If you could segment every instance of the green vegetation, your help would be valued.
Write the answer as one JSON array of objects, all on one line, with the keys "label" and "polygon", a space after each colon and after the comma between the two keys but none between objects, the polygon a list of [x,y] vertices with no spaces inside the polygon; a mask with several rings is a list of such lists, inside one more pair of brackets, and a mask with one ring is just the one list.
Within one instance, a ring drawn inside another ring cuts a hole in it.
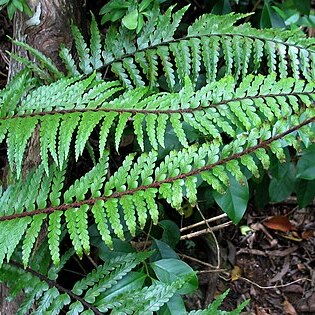
[{"label": "green vegetation", "polygon": [[[205,310],[186,312],[181,295],[193,292],[198,286],[196,274],[187,264],[181,261],[174,250],[179,240],[179,231],[174,222],[164,220],[172,210],[183,214],[185,205],[196,206],[201,194],[207,191],[208,203],[215,202],[236,225],[241,221],[251,196],[263,205],[269,201],[281,201],[295,192],[301,206],[307,205],[314,197],[315,168],[313,158],[314,153],[315,89],[315,40],[307,38],[300,30],[258,29],[243,21],[250,14],[202,15],[188,26],[181,22],[189,6],[177,9],[172,6],[162,12],[160,6],[151,1],[133,2],[112,0],[102,8],[103,22],[112,21],[104,40],[93,15],[90,28],[91,36],[88,43],[75,25],[72,29],[78,57],[78,63],[66,47],[61,47],[60,56],[67,70],[66,74],[57,69],[51,60],[25,43],[13,42],[29,51],[37,59],[36,64],[13,54],[10,54],[26,66],[0,93],[0,139],[6,143],[10,175],[8,185],[4,185],[0,199],[0,279],[11,287],[13,297],[23,289],[26,297],[19,314],[25,314],[35,304],[35,314],[58,314],[67,305],[68,314],[151,314],[239,314],[247,301],[231,312],[217,311],[226,295],[222,295]],[[98,266],[75,283],[72,289],[66,289],[57,282],[67,262],[76,255],[82,260],[91,253],[91,246],[99,249]],[[152,236],[151,252],[137,251],[127,242],[150,231],[150,222],[166,230],[161,241]],[[40,163],[27,174],[22,174],[27,147],[34,134],[38,135]],[[274,26],[266,22],[270,2],[266,1],[262,14],[262,26]],[[129,134],[133,137],[126,154],[121,144]],[[84,159],[87,166],[77,175],[72,172]],[[44,226],[48,231],[40,244],[36,242]],[[124,157],[113,166],[112,160],[117,151]],[[279,15],[282,7],[273,10]]]}]

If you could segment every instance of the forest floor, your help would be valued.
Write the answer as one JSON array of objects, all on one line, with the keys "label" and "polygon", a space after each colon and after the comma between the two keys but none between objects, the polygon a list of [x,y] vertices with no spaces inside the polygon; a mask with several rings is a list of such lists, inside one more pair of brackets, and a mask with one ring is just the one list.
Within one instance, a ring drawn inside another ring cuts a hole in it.
[{"label": "forest floor", "polygon": [[[259,210],[250,206],[241,224],[248,227],[247,233],[241,233],[241,228],[231,225],[215,233],[220,250],[220,270],[210,267],[216,263],[216,247],[211,234],[194,239],[195,246],[191,248],[187,247],[188,241],[181,242],[180,253],[185,261],[199,272],[200,289],[193,295],[186,298],[187,305],[193,308],[201,308],[211,302],[215,296],[229,288],[230,292],[223,305],[226,310],[232,309],[242,301],[249,298],[250,303],[242,315],[308,315],[315,314],[315,205],[299,210],[294,197],[283,203],[271,205]],[[6,83],[8,67],[8,58],[5,51],[10,49],[10,42],[5,36],[12,33],[12,25],[1,11],[0,13],[0,88],[4,87]]]},{"label": "forest floor", "polygon": [[[211,301],[215,295],[230,288],[230,292],[223,305],[225,310],[231,310],[245,299],[250,299],[250,303],[242,315],[315,315],[315,211],[315,205],[301,209],[296,205],[295,197],[291,197],[287,202],[271,205],[259,210],[250,207],[241,223],[250,228],[244,236],[241,232],[242,228],[232,225],[221,230],[216,235],[220,250],[221,262],[220,266],[222,270],[217,272],[207,265],[207,261],[212,261],[215,256],[215,247],[211,241],[209,246],[203,246],[203,252],[199,248],[189,253],[189,257],[186,262],[191,263],[194,268],[201,271],[199,275],[200,289],[193,298],[187,298],[194,308],[203,306]],[[211,234],[205,237],[212,239]],[[196,257],[199,261],[192,259]]]}]

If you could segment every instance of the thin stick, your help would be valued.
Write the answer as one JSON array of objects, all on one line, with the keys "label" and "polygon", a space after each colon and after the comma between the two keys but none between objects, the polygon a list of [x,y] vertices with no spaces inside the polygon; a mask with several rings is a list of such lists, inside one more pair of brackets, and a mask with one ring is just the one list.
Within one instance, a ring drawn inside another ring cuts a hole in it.
[{"label": "thin stick", "polygon": [[146,238],[144,243],[142,251],[143,249],[144,251],[147,247],[147,245],[149,241],[150,233],[152,229],[152,222],[151,220],[150,225]]},{"label": "thin stick", "polygon": [[298,282],[306,280],[311,282],[311,280],[307,278],[301,278],[291,282],[285,284],[270,286],[262,286],[248,279],[243,277],[239,277],[238,279],[240,279],[250,283],[257,287],[261,289],[273,289],[285,287]]},{"label": "thin stick", "polygon": [[[258,7],[262,0],[258,0],[255,4],[252,10],[251,9],[251,13],[254,13]],[[252,15],[251,15],[247,17],[244,21],[245,23],[249,21]]]},{"label": "thin stick", "polygon": [[220,248],[216,237],[214,233],[212,228],[211,228],[209,224],[205,218],[198,205],[197,203],[196,207],[199,213],[203,219],[209,230],[210,230],[210,234],[211,234],[214,240],[216,248],[217,260],[217,264],[216,269],[219,269],[221,264],[220,257]]},{"label": "thin stick", "polygon": [[202,274],[211,273],[215,273],[226,272],[226,269],[212,269],[210,270],[205,270],[197,271],[197,274]]},{"label": "thin stick", "polygon": [[224,213],[215,217],[210,218],[204,221],[204,220],[194,224],[184,227],[180,229],[180,232],[182,232],[186,230],[194,228],[204,224],[212,222],[223,218],[227,217],[227,214]]},{"label": "thin stick", "polygon": [[179,256],[185,259],[187,259],[198,263],[207,267],[216,269],[216,267],[209,263],[205,262],[193,257],[183,254],[179,254]]},{"label": "thin stick", "polygon": [[228,221],[228,222],[215,226],[210,229],[209,228],[205,229],[195,232],[184,235],[180,237],[180,240],[184,240],[193,238],[201,235],[210,233],[212,231],[216,231],[222,229],[231,225],[232,223],[232,221]]},{"label": "thin stick", "polygon": [[94,268],[98,268],[96,267],[98,266],[95,262],[90,256],[91,255],[86,255],[86,256],[91,263],[94,267]]}]

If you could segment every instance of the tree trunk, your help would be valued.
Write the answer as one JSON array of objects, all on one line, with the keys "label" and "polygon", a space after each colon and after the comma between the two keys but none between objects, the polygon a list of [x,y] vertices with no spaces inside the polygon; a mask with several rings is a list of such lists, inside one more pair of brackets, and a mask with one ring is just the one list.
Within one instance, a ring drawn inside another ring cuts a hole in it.
[{"label": "tree trunk", "polygon": [[[56,65],[60,70],[64,70],[58,54],[59,48],[63,42],[70,50],[73,43],[70,30],[71,24],[73,20],[78,26],[82,26],[82,22],[85,13],[82,9],[85,5],[85,1],[81,0],[26,0],[34,14],[32,18],[17,11],[14,18],[13,33],[13,38],[27,43],[51,58]],[[35,132],[30,141],[25,156],[23,170],[25,176],[31,168],[38,166],[40,162],[39,147],[39,133]],[[15,315],[19,306],[23,299],[21,295],[17,297],[11,302],[5,301],[9,291],[5,285],[0,285],[0,315]],[[9,80],[24,67],[13,59],[10,61],[8,79]],[[34,61],[32,57],[24,50],[21,47],[15,46],[11,49],[15,53]]]},{"label": "tree trunk", "polygon": [[[76,25],[81,26],[84,13],[82,10],[83,3],[79,0],[28,0],[29,5],[34,13],[32,18],[19,12],[16,13],[14,19],[13,38],[27,43],[40,51],[52,59],[59,69],[63,71],[63,67],[59,58],[58,53],[61,43],[65,44],[70,50],[72,46],[72,39],[70,29],[72,21],[75,21]],[[12,59],[9,68],[9,79],[23,67],[19,63]],[[14,52],[30,59],[30,56],[20,47],[16,46],[12,48]]]}]

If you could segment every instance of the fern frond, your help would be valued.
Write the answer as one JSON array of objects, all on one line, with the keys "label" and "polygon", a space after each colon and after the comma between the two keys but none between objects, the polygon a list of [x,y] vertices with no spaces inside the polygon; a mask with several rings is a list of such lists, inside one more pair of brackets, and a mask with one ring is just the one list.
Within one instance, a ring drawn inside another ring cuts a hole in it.
[{"label": "fern frond", "polygon": [[29,69],[24,69],[17,74],[6,86],[3,90],[0,90],[0,102],[1,106],[0,111],[0,117],[4,117],[8,113],[13,112],[19,103],[23,95],[36,86],[35,84],[36,82],[31,76]]},{"label": "fern frond", "polygon": [[121,297],[115,301],[115,304],[112,302],[115,306],[111,314],[116,315],[131,312],[131,314],[145,314],[152,315],[161,308],[164,304],[168,302],[173,295],[182,287],[184,283],[188,281],[188,277],[184,277],[175,281],[170,284],[166,284],[161,282],[157,282],[148,287],[144,287],[140,292],[133,292],[132,296],[125,297]]},{"label": "fern frond", "polygon": [[[186,7],[172,14],[173,6],[163,15],[152,16],[153,20],[149,20],[137,39],[137,47],[134,47],[134,38],[130,37],[129,45],[126,45],[127,37],[122,35],[117,37],[115,31],[109,31],[105,40],[105,54],[111,57],[104,60],[104,67],[110,66],[119,79],[128,87],[143,85],[143,78],[147,79],[151,87],[159,86],[158,79],[162,74],[156,69],[163,69],[163,74],[169,89],[174,90],[176,84],[183,86],[187,75],[195,84],[203,68],[206,70],[206,83],[216,81],[219,66],[220,55],[225,60],[225,67],[220,71],[227,75],[232,75],[237,79],[265,67],[264,60],[267,59],[267,69],[261,69],[270,73],[276,73],[281,78],[288,77],[289,73],[296,79],[303,77],[308,80],[313,80],[315,48],[313,39],[306,39],[302,33],[297,31],[271,30],[259,30],[253,28],[247,23],[235,27],[235,23],[247,16],[243,14],[233,14],[222,16],[207,14],[200,17],[188,28],[186,35],[176,39],[175,34],[181,19],[187,8]],[[165,31],[165,20],[169,23],[172,18],[173,22]],[[125,47],[124,53],[117,47]]]},{"label": "fern frond", "polygon": [[91,39],[90,47],[91,51],[91,59],[92,69],[96,69],[100,68],[103,64],[101,58],[102,43],[101,42],[101,35],[94,15],[92,13],[92,19],[90,27]]},{"label": "fern frond", "polygon": [[10,58],[14,59],[25,66],[29,71],[33,73],[39,78],[45,82],[51,83],[55,81],[55,80],[51,74],[44,68],[39,65],[38,64],[31,61],[25,57],[19,55],[11,52],[12,53],[8,53],[10,56]]},{"label": "fern frond", "polygon": [[[122,27],[118,29],[110,27],[102,44],[100,32],[93,16],[90,28],[91,34],[90,45],[86,42],[77,27],[73,25],[72,30],[79,61],[79,70],[66,47],[61,48],[60,56],[65,63],[69,75],[89,74],[94,70],[110,69],[125,87],[132,88],[149,84],[153,90],[165,80],[169,90],[173,91],[184,85],[186,76],[196,85],[201,75],[205,74],[205,82],[210,83],[224,75],[232,75],[236,80],[241,79],[251,73],[276,74],[280,79],[292,76],[296,79],[305,79],[311,82],[315,77],[315,40],[310,38],[308,40],[300,30],[291,31],[279,29],[253,29],[248,22],[235,26],[247,14],[233,14],[218,16],[211,14],[206,14],[198,18],[193,24],[189,26],[186,33],[179,38],[177,34],[181,19],[189,7],[183,8],[176,12],[172,12],[175,7],[170,7],[162,16],[156,7],[138,35]],[[22,43],[16,42],[32,53],[40,61],[38,66],[25,60],[20,61],[50,82],[48,70],[53,78],[62,78],[64,75],[56,69],[50,60],[32,48]]]},{"label": "fern frond", "polygon": [[[138,265],[150,256],[153,252],[140,252],[138,253],[131,253],[108,260],[105,264],[99,266],[81,280],[75,283],[71,290],[64,288],[56,282],[55,267],[52,267],[48,272],[48,276],[40,273],[33,268],[28,267],[24,269],[18,262],[13,261],[2,266],[0,270],[0,282],[5,282],[11,290],[12,294],[16,295],[23,291],[24,293],[24,300],[17,314],[27,314],[31,308],[34,314],[59,314],[66,304],[69,310],[66,314],[93,314],[100,315],[108,311],[112,314],[153,314],[153,311],[158,311],[185,283],[188,276],[178,280],[170,284],[166,284],[156,280],[151,286],[136,289],[134,286],[132,293],[127,291],[110,296],[105,294],[118,283]],[[61,259],[65,261],[71,257],[71,252]]]},{"label": "fern frond", "polygon": [[[121,167],[110,177],[106,178],[108,167],[108,156],[107,151],[97,165],[62,193],[64,171],[52,166],[49,172],[49,180],[45,176],[44,166],[27,175],[26,181],[20,180],[3,192],[1,197],[0,230],[1,247],[0,264],[2,264],[5,258],[9,259],[20,240],[24,249],[23,262],[27,264],[29,253],[44,218],[48,217],[48,243],[53,260],[57,265],[59,261],[59,246],[62,221],[66,220],[66,227],[78,256],[89,252],[89,240],[87,220],[88,215],[92,215],[103,240],[111,247],[111,237],[114,233],[123,240],[125,227],[134,235],[137,220],[140,227],[144,226],[148,213],[154,224],[158,222],[159,211],[157,205],[158,196],[165,199],[171,206],[180,211],[183,200],[187,198],[193,205],[197,199],[197,178],[201,178],[219,193],[224,193],[230,184],[230,175],[242,184],[246,183],[245,171],[259,177],[259,162],[266,169],[269,165],[269,158],[266,150],[270,149],[281,162],[285,159],[284,146],[300,146],[299,138],[307,133],[309,139],[315,139],[311,123],[315,121],[315,111],[313,106],[303,111],[303,121],[297,113],[271,124],[266,123],[257,128],[242,132],[227,144],[223,144],[217,139],[201,145],[193,145],[178,151],[172,151],[161,161],[157,162],[157,152],[144,153],[135,160],[135,153],[127,156]],[[241,218],[231,218],[236,222]],[[109,232],[111,226],[113,233]]]},{"label": "fern frond", "polygon": [[[34,56],[37,60],[40,65],[40,69],[46,69],[46,77],[47,79],[49,73],[52,77],[52,80],[48,81],[51,82],[54,80],[60,79],[64,77],[64,74],[60,71],[57,68],[52,60],[36,49],[26,43],[15,40],[12,39],[12,43],[15,45],[19,46],[26,50]],[[16,57],[19,62],[18,58],[19,56],[12,54],[11,53],[12,58]],[[38,74],[40,74],[39,71]]]},{"label": "fern frond", "polygon": [[241,313],[241,312],[244,308],[249,302],[249,300],[243,302],[234,310],[229,312],[227,311],[222,311],[218,309],[221,305],[228,294],[230,290],[228,290],[223,293],[210,304],[207,309],[194,311],[189,312],[188,315],[236,315]]},{"label": "fern frond", "polygon": [[59,56],[63,62],[63,64],[64,64],[68,74],[68,76],[72,77],[76,77],[80,75],[80,73],[78,69],[74,59],[70,51],[65,45],[61,45],[59,53]]},{"label": "fern frond", "polygon": [[122,88],[117,82],[95,81],[95,74],[81,81],[77,78],[63,79],[48,86],[44,86],[30,92],[14,111],[10,110],[0,122],[0,138],[7,138],[8,156],[10,167],[19,177],[22,167],[22,158],[28,142],[36,127],[40,130],[40,151],[43,164],[47,173],[50,155],[61,169],[68,158],[71,140],[75,139],[75,156],[77,160],[81,155],[94,128],[100,125],[99,142],[100,156],[103,156],[109,131],[114,129],[116,150],[118,151],[125,127],[132,121],[140,148],[144,149],[144,135],[146,134],[152,148],[156,150],[159,145],[164,146],[166,126],[169,122],[182,146],[188,147],[189,141],[186,132],[187,124],[195,129],[204,137],[222,142],[222,135],[227,135],[233,139],[238,137],[239,133],[261,128],[266,125],[285,124],[290,116],[299,115],[307,108],[311,108],[315,94],[315,83],[289,78],[278,80],[274,76],[248,75],[238,85],[233,77],[229,76],[207,85],[195,92],[191,82],[186,78],[185,86],[178,92],[149,94],[147,88],[138,88],[126,91],[116,96]]},{"label": "fern frond", "polygon": [[73,24],[71,28],[74,39],[75,44],[79,59],[79,65],[84,74],[90,74],[93,70],[91,66],[91,62],[90,49],[84,39],[78,27],[74,25]]}]

